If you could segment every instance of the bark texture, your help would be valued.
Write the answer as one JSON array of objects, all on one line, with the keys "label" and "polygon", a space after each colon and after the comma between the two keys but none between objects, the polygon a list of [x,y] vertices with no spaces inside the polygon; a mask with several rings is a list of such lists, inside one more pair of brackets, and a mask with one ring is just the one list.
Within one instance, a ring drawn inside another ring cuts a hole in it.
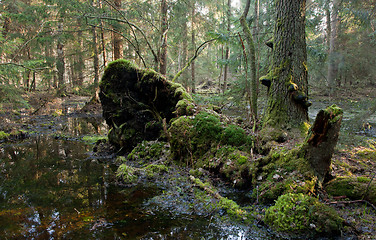
[{"label": "bark texture", "polygon": [[343,110],[334,105],[323,110],[320,110],[316,117],[315,121],[308,134],[302,149],[305,151],[305,156],[306,158],[314,169],[315,172],[318,177],[320,182],[324,182],[325,176],[330,172],[331,158],[338,140],[343,114]]},{"label": "bark texture", "polygon": [[274,34],[273,55],[273,64],[268,76],[261,77],[260,79],[265,86],[264,80],[268,81],[269,89],[269,97],[264,122],[264,128],[268,127],[277,128],[285,128],[298,127],[303,123],[308,122],[308,98],[307,65],[306,67],[307,59],[305,33],[305,14],[306,0],[278,0],[276,4],[276,21]]}]

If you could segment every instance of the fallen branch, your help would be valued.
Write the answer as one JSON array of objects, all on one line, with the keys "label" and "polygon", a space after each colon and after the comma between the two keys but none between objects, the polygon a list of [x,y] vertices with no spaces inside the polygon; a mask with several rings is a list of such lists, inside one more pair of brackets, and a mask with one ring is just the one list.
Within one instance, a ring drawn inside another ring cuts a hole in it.
[{"label": "fallen branch", "polygon": [[348,204],[361,203],[365,203],[372,207],[376,212],[376,206],[369,202],[370,201],[364,200],[353,200],[351,201],[340,201],[326,202],[325,204],[329,205],[332,204]]}]

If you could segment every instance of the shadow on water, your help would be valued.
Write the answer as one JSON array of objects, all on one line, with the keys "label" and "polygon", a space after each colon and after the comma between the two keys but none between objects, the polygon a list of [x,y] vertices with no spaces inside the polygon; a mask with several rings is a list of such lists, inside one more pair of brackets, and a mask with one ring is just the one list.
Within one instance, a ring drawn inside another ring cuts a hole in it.
[{"label": "shadow on water", "polygon": [[[254,232],[245,226],[228,223],[217,223],[209,216],[170,213],[167,208],[156,209],[154,205],[147,202],[165,190],[159,185],[152,182],[146,182],[133,186],[122,188],[114,184],[116,166],[112,165],[110,159],[98,159],[94,157],[91,151],[92,146],[75,138],[80,135],[92,133],[101,134],[102,126],[90,123],[81,124],[89,119],[75,119],[66,118],[66,124],[58,123],[59,133],[69,130],[70,138],[58,138],[50,134],[45,134],[48,128],[42,130],[43,134],[36,134],[21,142],[4,144],[0,146],[0,239],[270,239],[270,235],[264,230],[260,229]],[[251,234],[251,238],[244,237]]]}]

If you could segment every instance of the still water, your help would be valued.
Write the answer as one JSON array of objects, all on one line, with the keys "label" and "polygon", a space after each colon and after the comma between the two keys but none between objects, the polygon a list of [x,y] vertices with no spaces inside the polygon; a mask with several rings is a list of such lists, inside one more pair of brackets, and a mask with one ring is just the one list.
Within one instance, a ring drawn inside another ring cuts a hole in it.
[{"label": "still water", "polygon": [[166,208],[157,208],[148,201],[162,192],[164,188],[152,182],[144,182],[136,185],[121,187],[116,184],[115,172],[116,168],[112,163],[111,156],[106,158],[95,156],[92,151],[93,146],[80,140],[80,135],[92,133],[101,134],[101,124],[93,124],[92,119],[78,118],[67,118],[60,125],[58,133],[51,134],[47,131],[56,131],[46,124],[29,138],[20,142],[4,143],[0,147],[0,239],[271,239],[271,235],[266,230],[228,223],[218,223],[209,216],[190,214],[174,214]]}]

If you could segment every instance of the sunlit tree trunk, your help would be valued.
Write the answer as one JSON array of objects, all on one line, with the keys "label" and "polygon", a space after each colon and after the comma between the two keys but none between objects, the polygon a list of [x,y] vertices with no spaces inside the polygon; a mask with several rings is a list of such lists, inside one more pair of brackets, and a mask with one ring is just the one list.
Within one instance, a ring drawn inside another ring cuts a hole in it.
[{"label": "sunlit tree trunk", "polygon": [[[114,60],[122,58],[122,40],[121,35],[115,32],[113,34],[113,55]],[[120,0],[115,0],[115,7],[120,10],[121,9],[121,5],[122,1]],[[115,28],[115,31],[120,32],[121,30],[122,29]]]},{"label": "sunlit tree trunk", "polygon": [[[100,20],[101,36],[101,44],[103,60],[103,66],[106,66],[107,61],[106,56],[107,58],[106,53],[107,55],[106,50],[105,44],[106,46],[105,40],[105,36],[103,26],[103,22],[104,21]],[[98,0],[98,4],[100,9],[102,9],[102,1],[100,0]]]},{"label": "sunlit tree trunk", "polygon": [[267,107],[265,112],[263,129],[296,129],[308,121],[308,108],[309,104],[308,99],[307,60],[305,30],[305,14],[306,0],[276,0],[276,17],[274,34],[273,57],[272,69],[266,80],[270,81],[269,93]]},{"label": "sunlit tree trunk", "polygon": [[[250,65],[251,71],[251,92],[247,89],[251,96],[249,96],[250,98],[250,104],[251,116],[254,122],[256,122],[257,118],[257,94],[258,90],[257,88],[256,69],[256,65],[255,50],[253,38],[250,29],[246,20],[246,18],[248,14],[250,6],[250,0],[247,0],[245,9],[240,19],[240,23],[241,23],[243,30],[243,32],[246,38],[248,47],[248,52],[247,56],[246,56],[249,61],[245,61]],[[247,66],[246,71],[249,70]],[[245,80],[248,82],[248,79]]]},{"label": "sunlit tree trunk", "polygon": [[95,27],[92,27],[92,40],[93,56],[94,54],[93,59],[94,77],[94,85],[95,89],[98,85],[99,81],[99,59],[98,54],[97,39],[97,35]]},{"label": "sunlit tree trunk", "polygon": [[160,63],[159,70],[161,74],[165,75],[167,71],[167,40],[168,22],[167,10],[168,10],[167,0],[161,0],[161,49],[160,60],[159,58]]},{"label": "sunlit tree trunk", "polygon": [[[182,41],[183,39],[182,48],[182,66],[184,66],[187,64],[188,54],[188,33],[187,18],[186,18],[182,21],[184,21],[182,24],[183,29],[182,30]],[[188,80],[189,76],[188,75],[188,71],[184,71],[182,74],[182,80],[183,84],[187,89],[188,84]]]},{"label": "sunlit tree trunk", "polygon": [[338,26],[339,22],[338,16],[339,0],[333,0],[333,5],[331,17],[330,22],[330,30],[329,43],[328,66],[327,81],[328,79],[330,93],[334,93],[338,74],[338,60],[335,53],[336,53],[337,43]]},{"label": "sunlit tree trunk", "polygon": [[[228,75],[229,63],[228,65],[230,49],[229,48],[228,43],[226,44],[225,55],[225,60],[226,62],[224,68],[223,86],[223,94],[227,89]],[[229,35],[230,33],[231,27],[231,23],[230,19],[231,15],[231,0],[228,0],[227,7],[227,31]]]},{"label": "sunlit tree trunk", "polygon": [[[84,75],[85,63],[83,57],[83,48],[84,50],[83,43],[83,34],[81,30],[80,30],[79,29],[77,38],[79,48],[77,52],[77,65],[75,69],[76,69],[77,73],[77,86],[82,87],[84,80]],[[78,24],[79,28],[81,29],[81,21],[79,21]]]},{"label": "sunlit tree trunk", "polygon": [[[195,40],[196,36],[195,29],[195,16],[196,14],[195,3],[193,3],[192,12],[192,29],[191,33],[192,47],[192,52],[194,52],[196,48],[196,44]],[[191,92],[194,93],[195,93],[195,61],[193,61],[191,65]]]}]

